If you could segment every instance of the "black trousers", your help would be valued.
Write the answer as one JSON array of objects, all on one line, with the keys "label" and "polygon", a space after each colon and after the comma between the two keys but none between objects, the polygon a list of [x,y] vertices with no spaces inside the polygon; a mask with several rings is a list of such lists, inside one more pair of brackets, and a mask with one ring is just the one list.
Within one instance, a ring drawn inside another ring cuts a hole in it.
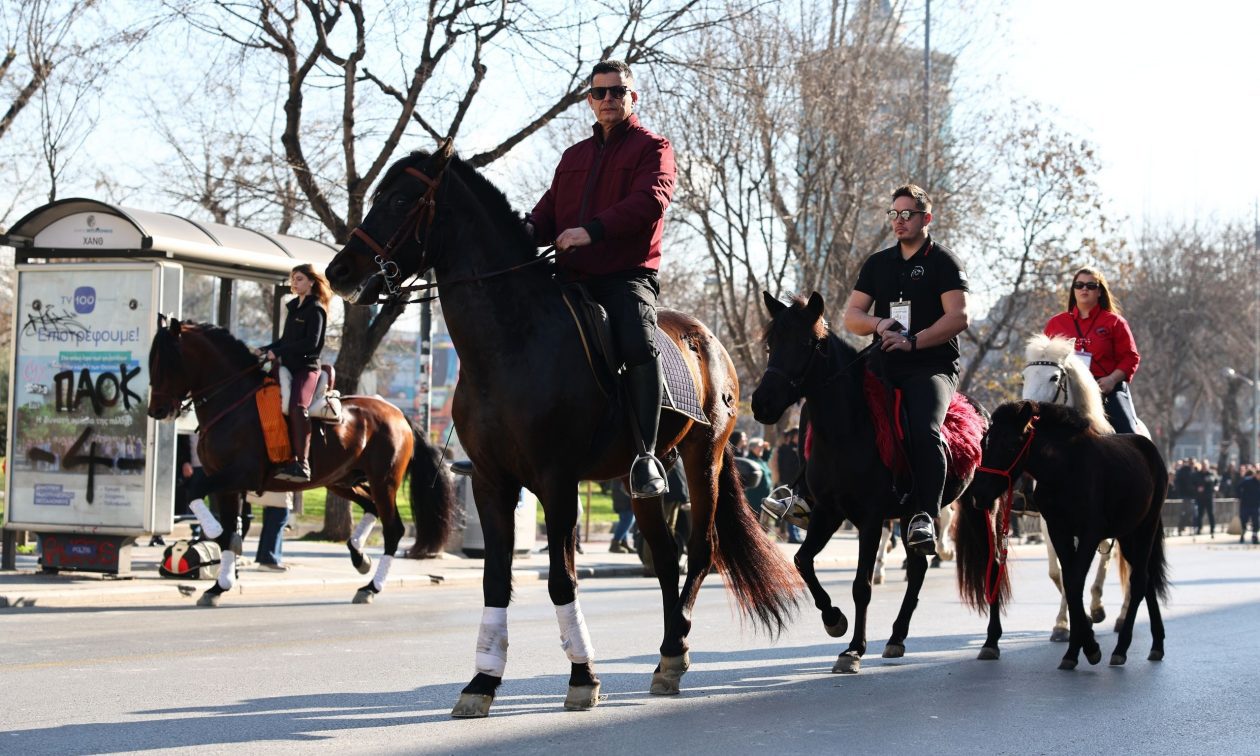
[{"label": "black trousers", "polygon": [[1117,433],[1137,433],[1137,421],[1128,383],[1122,382],[1109,394],[1103,394],[1103,400],[1104,410],[1107,418]]},{"label": "black trousers", "polygon": [[913,478],[911,497],[916,509],[935,517],[939,513],[948,466],[947,448],[941,433],[941,428],[957,384],[958,376],[954,373],[938,373],[926,368],[923,372],[908,373],[889,377],[890,382],[902,391],[902,402],[906,425],[905,430]]},{"label": "black trousers", "polygon": [[627,368],[655,361],[659,353],[655,344],[657,318],[656,305],[659,292],[658,276],[653,270],[634,270],[582,281],[592,296],[607,312],[615,345]]}]

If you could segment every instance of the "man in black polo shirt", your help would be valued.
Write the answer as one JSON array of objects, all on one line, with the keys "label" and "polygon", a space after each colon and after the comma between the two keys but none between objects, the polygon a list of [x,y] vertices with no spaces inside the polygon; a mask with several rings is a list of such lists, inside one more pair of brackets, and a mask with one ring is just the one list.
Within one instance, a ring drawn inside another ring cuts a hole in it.
[{"label": "man in black polo shirt", "polygon": [[930,238],[931,201],[921,187],[908,185],[895,189],[888,214],[898,245],[877,252],[865,261],[846,309],[843,322],[849,331],[860,336],[874,334],[885,353],[886,378],[902,392],[913,479],[911,498],[917,512],[912,518],[905,538],[908,550],[926,555],[935,553],[935,534],[932,520],[939,512],[947,469],[947,453],[940,430],[959,377],[959,334],[969,326],[966,305],[967,278],[956,256]]}]

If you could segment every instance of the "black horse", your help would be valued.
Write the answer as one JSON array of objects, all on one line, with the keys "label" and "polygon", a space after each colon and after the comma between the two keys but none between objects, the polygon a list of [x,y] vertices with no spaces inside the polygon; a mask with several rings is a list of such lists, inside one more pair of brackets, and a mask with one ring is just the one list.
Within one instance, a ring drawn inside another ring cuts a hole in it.
[{"label": "black horse", "polygon": [[[815,292],[807,302],[797,297],[790,306],[764,292],[764,302],[772,318],[766,333],[768,367],[752,397],[753,414],[760,423],[775,424],[789,406],[806,398],[812,439],[806,470],[808,489],[814,506],[807,535],[794,560],[814,599],[828,634],[840,638],[848,630],[844,613],[834,606],[815,573],[813,560],[846,518],[857,527],[859,535],[859,561],[852,589],[855,606],[854,630],[850,644],[833,665],[833,673],[857,673],[866,650],[866,617],[871,595],[871,581],[884,521],[900,518],[904,533],[911,515],[894,490],[894,473],[882,460],[877,447],[876,428],[866,394],[868,358],[829,331],[823,316],[824,300]],[[895,659],[904,655],[909,626],[929,561],[924,555],[908,553],[908,587],[882,656]],[[971,474],[960,477],[952,472],[946,479],[943,501],[951,502],[965,489]],[[983,410],[968,404],[972,426],[972,444],[977,446],[983,427]]]},{"label": "black horse", "polygon": [[[1097,547],[1104,538],[1116,538],[1129,564],[1129,605],[1110,664],[1124,665],[1139,604],[1146,600],[1153,639],[1149,660],[1163,659],[1165,635],[1158,602],[1167,598],[1168,583],[1161,512],[1169,478],[1159,449],[1147,438],[1134,434],[1099,435],[1084,416],[1067,406],[1022,400],[998,407],[984,441],[982,464],[962,500],[958,541],[961,588],[974,605],[984,593],[984,569],[960,569],[983,562],[983,554],[999,552],[986,528],[963,526],[963,519],[974,522],[1010,489],[1011,482],[1025,472],[1038,481],[1033,498],[1044,519],[1062,568],[1064,594],[1069,602],[1070,638],[1060,669],[1075,669],[1082,648],[1091,665],[1102,658],[1082,596]],[[996,648],[1000,623],[995,636],[992,617],[987,647]],[[1000,503],[999,520],[1010,506],[1008,496]]]},{"label": "black horse", "polygon": [[[312,479],[307,483],[274,479],[255,397],[263,388],[265,378],[256,355],[224,328],[160,317],[149,355],[150,393],[148,416],[159,420],[178,416],[186,400],[192,404],[199,423],[199,454],[208,475],[189,489],[190,500],[218,494],[219,518],[229,526],[224,529],[206,509],[198,513],[206,532],[220,531],[215,539],[225,552],[217,580],[197,602],[202,606],[216,606],[235,581],[234,528],[245,491],[299,491],[322,486],[359,504],[366,513],[357,535],[365,537],[375,517],[382,521],[386,551],[372,580],[356,593],[354,603],[370,603],[383,586],[405,528],[395,501],[406,474],[411,474],[410,496],[417,527],[417,549],[427,554],[441,549],[451,528],[456,502],[438,455],[398,408],[377,397],[349,396],[344,398],[342,419],[335,423],[318,423],[311,444]],[[371,566],[357,536],[348,542],[353,564],[364,575]]]},{"label": "black horse", "polygon": [[[451,715],[458,717],[486,716],[502,679],[507,649],[506,609],[511,597],[513,513],[522,484],[538,495],[545,511],[550,564],[548,585],[571,668],[566,708],[589,709],[599,701],[589,637],[577,600],[574,560],[578,481],[624,477],[635,454],[630,428],[593,369],[568,301],[501,191],[453,155],[449,139],[436,154],[414,153],[392,165],[376,189],[370,213],[326,270],[333,289],[353,303],[371,305],[382,293],[401,294],[400,281],[417,272],[433,270],[449,331],[462,363],[452,411],[459,438],[474,466],[473,489],[485,537],[484,604],[475,676],[465,688]],[[687,576],[680,593],[676,545],[664,522],[660,498],[634,500],[633,509],[652,552],[663,598],[664,632],[651,692],[674,695],[689,664],[687,638],[691,625],[691,609],[705,575],[717,565],[743,610],[774,632],[781,628],[796,600],[799,583],[789,564],[761,532],[743,495],[726,441],[734,426],[739,394],[736,373],[727,352],[706,327],[685,313],[661,310],[658,325],[680,349],[707,423],[670,412],[662,414],[657,454],[676,447],[685,467],[692,504]]]}]

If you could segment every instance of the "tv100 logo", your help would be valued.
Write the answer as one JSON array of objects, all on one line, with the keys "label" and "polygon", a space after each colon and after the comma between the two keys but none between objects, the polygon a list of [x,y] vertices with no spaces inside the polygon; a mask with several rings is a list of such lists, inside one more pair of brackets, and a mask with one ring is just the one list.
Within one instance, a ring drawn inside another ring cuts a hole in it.
[{"label": "tv100 logo", "polygon": [[93,312],[96,306],[97,296],[94,287],[90,286],[80,286],[75,289],[72,300],[74,311],[79,314],[89,314]]}]

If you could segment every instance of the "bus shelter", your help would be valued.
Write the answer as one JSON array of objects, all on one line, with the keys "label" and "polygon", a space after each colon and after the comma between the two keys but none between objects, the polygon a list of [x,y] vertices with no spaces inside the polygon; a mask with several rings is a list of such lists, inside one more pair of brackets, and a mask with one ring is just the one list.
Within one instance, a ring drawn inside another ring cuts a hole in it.
[{"label": "bus shelter", "polygon": [[11,347],[3,568],[13,569],[16,531],[34,531],[40,542],[42,567],[47,571],[76,570],[121,574],[130,572],[130,548],[138,536],[169,533],[174,525],[177,425],[148,418],[148,350],[156,330],[158,313],[222,325],[251,345],[275,339],[290,269],[307,262],[322,270],[337,251],[329,245],[310,240],[191,220],[177,215],[123,207],[91,199],[59,200],[30,212],[0,237],[0,244],[14,248],[17,271]]}]

